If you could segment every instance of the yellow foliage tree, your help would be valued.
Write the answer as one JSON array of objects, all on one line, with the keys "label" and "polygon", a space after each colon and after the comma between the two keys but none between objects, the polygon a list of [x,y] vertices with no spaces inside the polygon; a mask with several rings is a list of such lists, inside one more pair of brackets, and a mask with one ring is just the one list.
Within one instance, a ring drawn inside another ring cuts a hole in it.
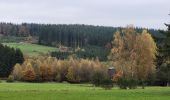
[{"label": "yellow foliage tree", "polygon": [[79,83],[80,82],[80,78],[79,75],[77,75],[75,71],[76,71],[71,65],[68,69],[68,72],[66,76],[69,82],[75,83]]},{"label": "yellow foliage tree", "polygon": [[48,65],[47,68],[47,79],[48,81],[52,81],[53,79],[53,74],[54,74],[52,70],[52,66],[50,65]]},{"label": "yellow foliage tree", "polygon": [[149,73],[154,72],[155,68],[155,64],[154,61],[156,58],[157,52],[157,48],[155,43],[153,39],[149,33],[145,30],[141,33],[136,32],[133,27],[128,27],[128,28],[124,30],[121,32],[116,32],[114,35],[113,47],[110,54],[109,58],[112,59],[114,65],[119,72],[120,69],[123,73],[123,74],[125,77],[136,78],[140,80],[145,80]]},{"label": "yellow foliage tree", "polygon": [[157,51],[157,47],[156,44],[153,39],[151,35],[145,30],[144,30],[141,35],[140,34],[137,38],[135,50],[136,52],[136,60],[135,64],[139,67],[137,67],[136,72],[137,75],[140,80],[145,80],[149,72],[150,73],[154,73],[155,69],[155,62],[154,62],[156,58],[157,53],[158,55]]},{"label": "yellow foliage tree", "polygon": [[47,80],[47,62],[46,64],[45,62],[41,64],[40,67],[40,78],[43,82],[43,80]]},{"label": "yellow foliage tree", "polygon": [[15,80],[20,80],[22,76],[22,68],[20,64],[16,64],[14,67],[12,74],[13,75]]}]

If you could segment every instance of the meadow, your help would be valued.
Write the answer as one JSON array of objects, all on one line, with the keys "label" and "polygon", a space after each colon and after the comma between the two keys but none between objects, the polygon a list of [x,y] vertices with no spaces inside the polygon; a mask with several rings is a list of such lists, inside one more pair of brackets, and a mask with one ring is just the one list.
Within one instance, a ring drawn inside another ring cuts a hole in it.
[{"label": "meadow", "polygon": [[9,83],[4,82],[0,83],[0,100],[126,100],[169,100],[170,96],[170,87],[147,87],[144,89],[139,88],[134,90],[122,90],[116,87],[115,87],[111,90],[105,90],[101,88],[97,87],[93,87],[92,85],[88,84],[78,84],[58,83]]},{"label": "meadow", "polygon": [[44,46],[36,44],[24,43],[2,43],[5,45],[10,46],[8,47],[19,48],[25,55],[34,56],[41,55],[42,54],[46,54],[53,51],[58,51],[58,49],[54,47]]}]

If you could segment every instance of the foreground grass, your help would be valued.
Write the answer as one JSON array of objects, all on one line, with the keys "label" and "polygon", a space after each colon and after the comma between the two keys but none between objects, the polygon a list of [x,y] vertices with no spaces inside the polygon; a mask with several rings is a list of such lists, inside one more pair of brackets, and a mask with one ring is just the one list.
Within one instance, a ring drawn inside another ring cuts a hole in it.
[{"label": "foreground grass", "polygon": [[169,100],[170,96],[170,88],[162,87],[148,87],[145,89],[125,90],[121,90],[117,88],[113,88],[112,90],[105,90],[101,88],[92,87],[91,85],[83,84],[74,84],[54,83],[6,83],[2,82],[4,83],[0,83],[0,100]]},{"label": "foreground grass", "polygon": [[44,46],[35,44],[25,43],[3,43],[3,44],[14,48],[18,48],[21,49],[22,52],[26,55],[32,56],[36,56],[42,54],[46,54],[52,51],[56,51],[59,49],[52,47]]}]

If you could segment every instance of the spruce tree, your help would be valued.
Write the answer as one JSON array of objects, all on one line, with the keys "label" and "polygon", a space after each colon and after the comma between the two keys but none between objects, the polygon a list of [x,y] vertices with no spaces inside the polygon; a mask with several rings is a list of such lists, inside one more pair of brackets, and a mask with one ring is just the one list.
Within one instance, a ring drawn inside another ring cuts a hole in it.
[{"label": "spruce tree", "polygon": [[164,35],[167,37],[164,39],[163,48],[164,55],[166,59],[166,60],[170,60],[170,22],[169,24],[165,24],[168,28],[168,30],[164,32]]}]

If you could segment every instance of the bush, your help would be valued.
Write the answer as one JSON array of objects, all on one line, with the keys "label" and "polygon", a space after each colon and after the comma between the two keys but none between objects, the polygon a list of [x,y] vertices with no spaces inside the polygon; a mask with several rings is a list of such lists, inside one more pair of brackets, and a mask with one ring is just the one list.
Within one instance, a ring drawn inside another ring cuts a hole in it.
[{"label": "bush", "polygon": [[110,90],[113,86],[113,81],[111,79],[107,78],[106,78],[102,80],[100,84],[101,84],[101,87],[107,90]]},{"label": "bush", "polygon": [[133,89],[137,88],[138,82],[138,80],[134,79],[129,79],[128,81],[128,85],[129,89]]},{"label": "bush", "polygon": [[104,77],[103,73],[97,71],[97,72],[94,73],[92,79],[92,84],[94,84],[96,86],[100,86],[102,82],[102,80],[106,77]]},{"label": "bush", "polygon": [[154,73],[149,73],[149,74],[146,81],[147,85],[147,86],[151,86],[155,85],[156,78],[156,74]]},{"label": "bush", "polygon": [[14,82],[14,76],[13,75],[9,75],[8,79],[7,77],[7,82]]},{"label": "bush", "polygon": [[122,89],[127,89],[128,85],[128,80],[125,78],[120,78],[118,81],[118,86]]},{"label": "bush", "polygon": [[61,75],[59,74],[57,74],[55,78],[56,83],[57,82],[61,82]]},{"label": "bush", "polygon": [[102,71],[98,71],[94,72],[92,79],[92,84],[96,85],[94,86],[99,86],[105,89],[107,89],[107,90],[112,88],[113,86],[113,82],[109,77],[107,74]]},{"label": "bush", "polygon": [[121,89],[125,89],[130,88],[128,89],[133,89],[137,88],[138,82],[136,79],[131,78],[127,79],[129,78],[120,78],[118,81],[118,85]]}]

